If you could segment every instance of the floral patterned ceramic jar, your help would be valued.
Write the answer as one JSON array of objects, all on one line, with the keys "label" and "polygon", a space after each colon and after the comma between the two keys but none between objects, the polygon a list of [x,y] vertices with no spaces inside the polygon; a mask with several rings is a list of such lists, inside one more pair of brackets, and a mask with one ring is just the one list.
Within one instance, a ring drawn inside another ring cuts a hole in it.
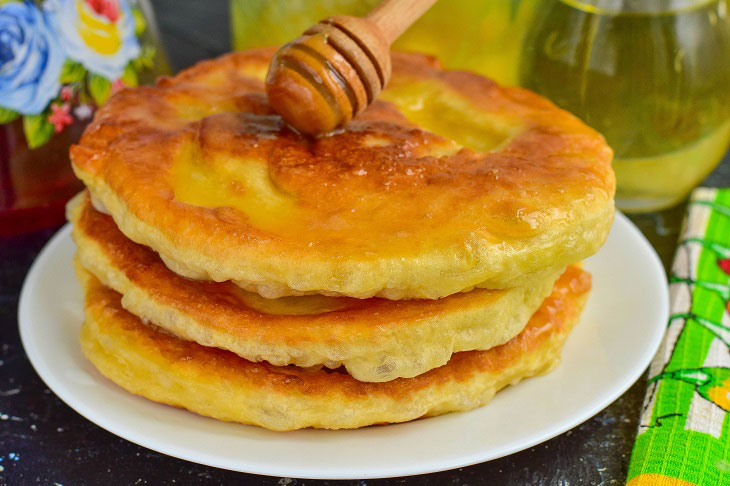
[{"label": "floral patterned ceramic jar", "polygon": [[62,222],[64,203],[82,186],[72,173],[68,159],[68,147],[77,140],[96,109],[115,91],[150,81],[169,70],[151,21],[153,17],[146,1],[122,0],[58,0],[32,1],[0,0],[0,235],[14,234]]}]

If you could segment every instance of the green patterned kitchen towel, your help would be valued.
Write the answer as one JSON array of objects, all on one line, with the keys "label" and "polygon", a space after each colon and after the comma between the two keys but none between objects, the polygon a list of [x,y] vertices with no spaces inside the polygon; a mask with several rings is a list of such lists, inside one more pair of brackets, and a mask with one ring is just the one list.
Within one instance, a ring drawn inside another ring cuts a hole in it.
[{"label": "green patterned kitchen towel", "polygon": [[730,367],[730,189],[723,190],[700,188],[694,191],[688,206],[688,212],[673,263],[670,280],[670,316],[665,338],[649,369],[649,383],[643,405],[639,428],[628,471],[628,486],[660,486],[690,485],[705,486],[730,485]]}]

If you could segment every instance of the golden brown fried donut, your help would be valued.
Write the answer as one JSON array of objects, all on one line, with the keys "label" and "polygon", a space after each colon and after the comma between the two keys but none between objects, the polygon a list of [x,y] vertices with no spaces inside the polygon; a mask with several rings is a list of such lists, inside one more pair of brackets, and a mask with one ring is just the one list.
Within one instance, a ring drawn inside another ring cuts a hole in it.
[{"label": "golden brown fried donut", "polygon": [[70,202],[68,214],[81,265],[107,286],[123,295],[122,302],[125,309],[179,337],[205,345],[229,350],[251,361],[264,361],[277,365],[345,367],[350,375],[361,381],[379,382],[418,375],[446,363],[454,352],[489,348],[505,343],[520,332],[551,290],[557,275],[539,280],[530,285],[503,290],[477,289],[436,300],[408,300],[394,301],[380,298],[358,299],[344,297],[300,296],[265,299],[254,293],[245,291],[230,282],[191,281],[170,271],[153,251],[126,238],[117,228],[111,218],[94,210],[86,193]]},{"label": "golden brown fried donut", "polygon": [[122,308],[119,294],[105,287],[78,265],[77,271],[85,289],[85,322],[80,333],[83,352],[100,372],[125,389],[141,396],[222,420],[253,424],[279,431],[310,427],[335,429],[360,427],[373,424],[401,422],[423,417],[470,409],[484,405],[501,389],[520,380],[552,369],[558,361],[563,343],[579,316],[590,286],[590,276],[578,267],[572,265],[558,281],[553,291],[520,334],[506,344],[488,350],[456,353],[446,365],[413,378],[401,378],[383,383],[360,382],[345,373],[250,362],[232,353],[182,340],[153,328]]},{"label": "golden brown fried donut", "polygon": [[605,240],[613,218],[614,175],[610,165],[612,152],[599,134],[543,98],[520,88],[504,87],[475,74],[442,70],[429,56],[394,53],[392,82],[379,99],[342,130],[312,141],[287,128],[268,106],[262,81],[273,50],[251,50],[200,63],[174,77],[160,80],[156,86],[122,90],[102,106],[71,154],[74,170],[88,187],[100,207],[106,209],[126,236],[157,251],[172,270],[189,278],[235,282],[266,297],[315,293],[359,297],[436,298],[477,287],[506,288],[523,285],[551,274],[594,253]]}]

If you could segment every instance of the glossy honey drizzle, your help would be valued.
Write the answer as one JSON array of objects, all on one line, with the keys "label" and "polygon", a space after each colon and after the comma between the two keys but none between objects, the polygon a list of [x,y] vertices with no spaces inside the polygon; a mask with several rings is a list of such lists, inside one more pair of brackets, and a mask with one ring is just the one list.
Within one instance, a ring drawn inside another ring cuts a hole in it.
[{"label": "glossy honey drizzle", "polygon": [[428,81],[420,81],[391,87],[381,94],[381,99],[395,104],[404,116],[410,121],[423,129],[455,142],[462,146],[478,152],[486,152],[498,150],[522,130],[522,125],[516,120],[510,120],[504,115],[496,116],[477,109],[465,99],[453,91],[445,91],[443,85]]},{"label": "glossy honey drizzle", "polygon": [[[364,214],[376,219],[384,210],[376,193],[354,201],[350,213],[322,220],[319,207],[313,214],[312,209],[302,207],[295,196],[284,192],[273,182],[267,161],[253,158],[226,158],[220,154],[199,154],[199,147],[191,147],[186,155],[182,155],[174,162],[171,172],[171,183],[177,201],[206,208],[230,207],[244,214],[251,223],[260,229],[288,234],[300,239],[310,238],[301,229],[315,224],[319,231],[329,227],[331,234],[339,234],[338,238],[357,239],[357,235],[342,235],[344,229],[369,224]],[[456,143],[429,145],[427,154],[434,157],[451,156],[463,146],[478,152],[498,150],[522,130],[522,125],[515,119],[478,110],[459,94],[444,87],[442,83],[427,81],[414,81],[392,87],[381,93],[381,99],[393,103],[408,120],[421,128]],[[375,150],[390,141],[363,136],[358,142]],[[404,227],[402,234],[408,234],[408,225],[417,225],[417,221],[405,218],[400,220]],[[404,207],[388,210],[396,210],[417,218],[419,214]]]}]

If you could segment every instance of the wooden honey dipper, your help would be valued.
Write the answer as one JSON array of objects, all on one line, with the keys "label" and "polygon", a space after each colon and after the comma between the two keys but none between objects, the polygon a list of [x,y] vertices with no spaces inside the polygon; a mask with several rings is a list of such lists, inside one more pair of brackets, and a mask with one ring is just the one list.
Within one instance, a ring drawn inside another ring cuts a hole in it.
[{"label": "wooden honey dipper", "polygon": [[302,36],[282,47],[275,55],[271,63],[266,81],[266,89],[270,104],[289,125],[308,135],[320,135],[342,127],[372,102],[389,81],[391,70],[390,45],[437,0],[384,0],[365,17],[339,16],[330,17],[309,28]]}]

